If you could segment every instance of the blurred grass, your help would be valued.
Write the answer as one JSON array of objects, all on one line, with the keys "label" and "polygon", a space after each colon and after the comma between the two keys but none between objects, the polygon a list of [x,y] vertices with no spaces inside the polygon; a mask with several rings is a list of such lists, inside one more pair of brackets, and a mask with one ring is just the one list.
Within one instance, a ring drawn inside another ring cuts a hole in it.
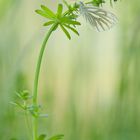
[{"label": "blurred grass", "polygon": [[[135,2],[131,1],[128,2],[124,1],[118,2],[114,8],[117,8],[119,20],[118,25],[109,31],[104,33],[97,33],[89,28],[84,24],[80,29],[80,38],[73,36],[73,39],[70,43],[63,35],[63,33],[58,31],[52,35],[45,55],[42,67],[42,72],[40,78],[40,94],[39,98],[40,104],[44,107],[43,111],[49,113],[49,118],[46,120],[40,120],[40,133],[48,133],[48,135],[52,135],[55,133],[63,133],[66,140],[109,140],[139,140],[140,134],[140,120],[139,122],[140,110],[139,106],[140,76],[139,72],[140,70],[140,43],[139,39],[140,35],[140,22],[139,17],[140,2],[137,0]],[[23,115],[17,108],[13,108],[9,103],[10,101],[15,99],[15,90],[29,89],[32,93],[32,87],[34,75],[33,75],[40,44],[47,29],[42,28],[42,19],[34,13],[34,11],[40,3],[39,1],[31,1],[23,0],[19,1],[9,0],[8,1],[2,0],[0,2],[0,77],[0,91],[1,95],[0,102],[0,140],[8,140],[13,137],[17,138],[21,140],[29,139]],[[54,3],[49,2],[49,6],[51,6],[55,9]],[[45,3],[47,1],[41,1]]]}]

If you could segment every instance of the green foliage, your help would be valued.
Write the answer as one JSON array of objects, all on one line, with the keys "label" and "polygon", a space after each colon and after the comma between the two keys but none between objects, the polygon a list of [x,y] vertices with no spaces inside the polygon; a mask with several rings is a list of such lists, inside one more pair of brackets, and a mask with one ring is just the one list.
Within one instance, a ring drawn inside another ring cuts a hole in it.
[{"label": "green foliage", "polygon": [[[53,136],[47,139],[48,140],[58,140],[63,139],[64,135],[60,134]],[[46,135],[45,134],[41,134],[38,138],[37,140],[45,140],[46,139]]]},{"label": "green foliage", "polygon": [[17,95],[20,99],[25,101],[31,98],[33,98],[29,95],[29,91],[28,90],[24,90],[18,93],[16,93]]},{"label": "green foliage", "polygon": [[59,140],[63,138],[64,136],[65,135],[59,134],[54,136],[53,136],[47,140]]},{"label": "green foliage", "polygon": [[45,134],[41,134],[38,138],[37,140],[45,140],[46,136]]},{"label": "green foliage", "polygon": [[29,91],[25,90],[24,90],[20,92],[17,92],[16,94],[17,96],[20,100],[20,102],[11,102],[11,104],[12,104],[17,107],[18,107],[24,111],[29,113],[34,117],[39,117],[44,118],[48,117],[48,114],[43,114],[39,112],[39,111],[41,107],[40,105],[33,105],[31,100],[32,98],[32,96],[30,96]]},{"label": "green foliage", "polygon": [[68,12],[69,13],[63,12],[63,5],[61,4],[59,4],[57,9],[57,13],[56,14],[47,7],[43,5],[41,5],[41,10],[36,10],[37,13],[46,18],[49,20],[48,22],[44,23],[44,26],[49,26],[54,24],[57,25],[58,28],[59,24],[62,30],[68,38],[68,39],[72,39],[71,38],[69,31],[66,29],[69,29],[75,33],[75,34],[79,35],[78,31],[76,30],[76,26],[82,25],[79,23],[81,22],[76,21],[76,19],[77,15],[73,13],[71,14]]}]

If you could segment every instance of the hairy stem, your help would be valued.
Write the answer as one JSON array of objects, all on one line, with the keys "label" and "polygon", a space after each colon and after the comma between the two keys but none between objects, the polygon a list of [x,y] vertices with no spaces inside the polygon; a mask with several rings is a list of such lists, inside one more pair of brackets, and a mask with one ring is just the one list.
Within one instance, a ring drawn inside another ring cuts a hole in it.
[{"label": "hairy stem", "polygon": [[[50,29],[47,34],[45,38],[41,47],[41,48],[38,59],[35,73],[34,85],[33,90],[33,104],[34,106],[38,106],[38,100],[37,102],[38,95],[38,91],[39,77],[41,65],[44,52],[45,48],[46,48],[46,44],[50,36],[54,30],[57,26],[57,24],[54,24]],[[38,117],[33,117],[33,140],[37,140],[38,136],[37,131],[38,133]],[[38,113],[38,110],[37,111]]]}]

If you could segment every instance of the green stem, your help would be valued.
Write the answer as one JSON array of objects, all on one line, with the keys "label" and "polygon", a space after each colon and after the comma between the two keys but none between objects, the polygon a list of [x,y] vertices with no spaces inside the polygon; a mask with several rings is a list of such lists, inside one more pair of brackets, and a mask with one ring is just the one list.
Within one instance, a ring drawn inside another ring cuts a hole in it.
[{"label": "green stem", "polygon": [[[57,24],[54,24],[50,29],[47,34],[45,38],[41,47],[41,48],[38,59],[35,73],[34,85],[33,94],[33,104],[34,106],[38,106],[37,98],[38,96],[38,89],[39,77],[41,65],[44,52],[46,45],[47,42],[50,36],[54,30],[57,26]],[[37,131],[38,133],[38,117],[34,117],[33,120],[33,140],[37,140],[38,136]]]}]

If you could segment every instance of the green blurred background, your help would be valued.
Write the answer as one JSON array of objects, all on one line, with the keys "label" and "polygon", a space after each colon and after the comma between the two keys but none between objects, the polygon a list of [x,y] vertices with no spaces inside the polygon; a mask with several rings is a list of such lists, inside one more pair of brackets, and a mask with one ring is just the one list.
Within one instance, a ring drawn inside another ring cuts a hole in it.
[{"label": "green blurred background", "polygon": [[[64,140],[140,140],[140,53],[140,0],[130,1],[123,0],[116,3],[113,8],[108,8],[117,15],[119,20],[116,26],[108,31],[99,33],[92,29],[81,17],[80,19],[83,24],[79,29],[80,33],[80,37],[73,35],[72,37],[72,41],[67,40],[61,30],[56,31],[51,37],[46,51],[44,57],[40,76],[39,95],[39,101],[43,108],[43,112],[47,112],[49,115],[48,119],[40,119],[40,133],[47,133],[48,135],[52,135],[58,133],[65,135]],[[44,20],[33,11],[39,8],[39,4],[46,4],[55,10],[58,1],[36,0],[0,0],[0,140],[9,140],[12,138],[16,138],[20,140],[28,140],[31,130],[27,130],[27,128],[23,114],[18,108],[13,107],[10,103],[11,101],[16,100],[15,91],[19,91],[23,89],[27,89],[32,92],[34,73],[38,52],[44,36],[48,29],[41,26]]]}]

